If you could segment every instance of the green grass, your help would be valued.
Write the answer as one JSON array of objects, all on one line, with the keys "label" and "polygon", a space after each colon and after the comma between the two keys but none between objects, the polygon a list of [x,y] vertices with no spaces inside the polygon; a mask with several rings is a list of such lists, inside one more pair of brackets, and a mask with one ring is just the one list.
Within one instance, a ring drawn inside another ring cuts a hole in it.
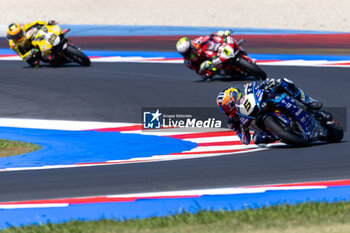
[{"label": "green grass", "polygon": [[6,157],[14,155],[18,155],[27,153],[35,151],[41,149],[41,146],[36,144],[19,141],[15,141],[9,140],[0,139],[0,157]]},{"label": "green grass", "polygon": [[260,233],[275,232],[281,232],[285,233],[294,232],[350,232],[350,202],[339,202],[331,204],[325,203],[311,203],[295,205],[281,205],[265,208],[231,212],[217,211],[219,212],[202,211],[196,214],[190,214],[186,213],[162,218],[150,218],[142,220],[115,221],[111,220],[92,221],[88,222],[82,221],[71,221],[66,223],[58,224],[34,225],[17,228],[10,228],[0,231],[2,233],[47,233],[51,232],[94,233],[107,233],[138,232],[143,233],[150,232],[154,233],[163,232],[172,232],[176,233],[189,232],[199,232],[208,233],[215,232],[219,233],[224,232],[256,232]]}]

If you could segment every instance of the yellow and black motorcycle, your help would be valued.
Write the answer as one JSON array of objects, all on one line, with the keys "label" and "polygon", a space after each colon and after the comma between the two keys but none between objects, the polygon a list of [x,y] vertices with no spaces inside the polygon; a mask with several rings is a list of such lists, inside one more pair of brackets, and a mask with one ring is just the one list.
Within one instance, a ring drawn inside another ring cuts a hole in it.
[{"label": "yellow and black motorcycle", "polygon": [[62,31],[58,25],[46,25],[39,28],[36,33],[34,33],[31,39],[31,43],[34,48],[36,55],[37,59],[51,64],[56,66],[67,63],[74,62],[79,64],[83,66],[89,66],[91,62],[89,58],[82,52],[80,48],[69,42],[65,35],[69,30],[69,29]]}]

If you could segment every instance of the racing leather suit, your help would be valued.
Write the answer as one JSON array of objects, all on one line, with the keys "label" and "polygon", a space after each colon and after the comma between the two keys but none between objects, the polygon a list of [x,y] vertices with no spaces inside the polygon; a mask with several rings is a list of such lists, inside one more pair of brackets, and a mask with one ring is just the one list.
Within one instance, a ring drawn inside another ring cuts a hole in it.
[{"label": "racing leather suit", "polygon": [[55,21],[51,20],[47,22],[38,20],[31,23],[22,25],[22,28],[25,34],[25,37],[23,41],[16,41],[11,39],[9,40],[9,44],[10,48],[16,52],[22,59],[32,66],[36,66],[39,65],[38,57],[37,56],[39,55],[37,51],[33,47],[31,43],[32,37],[37,31],[40,28],[45,25],[51,25],[55,24]]},{"label": "racing leather suit", "polygon": [[184,57],[184,62],[189,68],[193,70],[198,74],[204,79],[209,79],[213,77],[218,69],[211,63],[211,60],[216,58],[216,55],[219,47],[226,41],[229,35],[230,37],[231,31],[227,30],[225,31],[221,31],[212,33],[208,36],[203,36],[196,38],[191,41],[194,48],[194,50],[189,57]]},{"label": "racing leather suit", "polygon": [[[253,120],[237,112],[234,116],[230,116],[228,120],[228,127],[234,131],[240,139],[241,143],[247,145],[251,142],[251,136],[249,130],[251,128],[254,130],[253,141],[256,144],[265,144],[275,142],[270,138],[265,136],[259,131],[262,131],[251,122],[255,120]],[[297,100],[301,102],[311,109],[318,110],[322,107],[322,103],[316,100],[311,98],[303,91],[299,88],[290,80],[284,78],[279,80],[272,79],[268,79],[262,82],[259,86],[267,86],[274,89],[275,91],[280,93],[284,92],[289,95],[293,97]],[[240,102],[240,100],[244,97],[243,92],[235,102],[237,109]],[[252,84],[245,84],[243,88],[251,88]],[[239,91],[236,87],[235,89]]]}]

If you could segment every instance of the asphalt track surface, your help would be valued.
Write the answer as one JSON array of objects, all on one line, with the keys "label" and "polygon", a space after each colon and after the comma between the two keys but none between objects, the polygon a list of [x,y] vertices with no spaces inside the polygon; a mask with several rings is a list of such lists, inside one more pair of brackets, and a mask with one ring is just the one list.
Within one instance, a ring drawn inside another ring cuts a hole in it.
[{"label": "asphalt track surface", "polygon": [[[57,169],[49,170],[0,172],[0,201],[9,201],[114,194],[208,188],[241,186],[350,178],[350,154],[349,137],[346,133],[342,143],[317,145],[304,148],[275,148],[265,151],[208,158],[180,160],[167,162]],[[215,107],[215,98],[219,91],[233,84],[233,79],[219,78],[209,82],[202,82],[199,77],[182,65],[178,64],[105,63],[93,63],[91,67],[67,66],[58,68],[46,67],[31,69],[22,62],[0,61],[0,117],[103,121],[140,123],[141,107]],[[289,67],[263,66],[270,77],[287,77],[293,80],[308,93],[315,98],[322,100],[326,107],[350,107],[349,81],[350,77],[350,68]]]}]

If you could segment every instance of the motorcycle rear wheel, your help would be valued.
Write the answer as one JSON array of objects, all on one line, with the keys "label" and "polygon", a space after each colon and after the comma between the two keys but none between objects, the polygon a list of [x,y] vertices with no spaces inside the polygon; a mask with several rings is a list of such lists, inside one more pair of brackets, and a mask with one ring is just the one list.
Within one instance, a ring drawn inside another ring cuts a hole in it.
[{"label": "motorcycle rear wheel", "polygon": [[253,76],[261,80],[262,81],[266,79],[266,74],[259,66],[255,64],[250,62],[244,58],[242,57],[241,56],[237,62],[238,67],[239,67],[244,71]]},{"label": "motorcycle rear wheel", "polygon": [[64,52],[66,56],[75,62],[83,66],[90,66],[91,63],[90,60],[85,54],[75,47],[69,44]]},{"label": "motorcycle rear wheel", "polygon": [[310,140],[304,135],[300,133],[300,134],[290,129],[279,120],[275,117],[271,115],[268,115],[264,120],[264,124],[266,128],[272,135],[277,136],[280,140],[281,141],[287,144],[294,146],[305,146],[309,144]]}]

